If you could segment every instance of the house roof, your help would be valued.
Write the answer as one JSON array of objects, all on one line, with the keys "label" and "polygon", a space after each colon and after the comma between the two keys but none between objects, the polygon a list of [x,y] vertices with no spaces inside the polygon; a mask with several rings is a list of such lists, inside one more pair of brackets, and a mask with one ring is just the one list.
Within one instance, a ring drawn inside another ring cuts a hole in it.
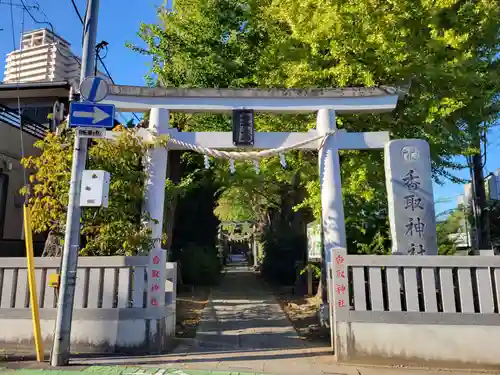
[{"label": "house roof", "polygon": [[19,97],[22,98],[51,97],[64,97],[68,95],[71,85],[68,81],[44,81],[42,82],[32,82],[10,83],[0,83],[0,99],[10,99]]}]

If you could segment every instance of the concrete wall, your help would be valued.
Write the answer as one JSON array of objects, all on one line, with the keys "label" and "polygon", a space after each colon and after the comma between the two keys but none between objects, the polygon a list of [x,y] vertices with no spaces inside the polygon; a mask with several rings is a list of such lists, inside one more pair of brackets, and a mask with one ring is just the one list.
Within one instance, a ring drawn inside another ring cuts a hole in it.
[{"label": "concrete wall", "polygon": [[338,361],[356,361],[392,364],[416,364],[421,365],[491,367],[500,368],[500,358],[498,350],[500,346],[500,258],[489,256],[387,256],[347,255],[344,249],[336,249],[331,270],[330,288],[333,296],[331,313],[334,324],[334,347]]},{"label": "concrete wall", "polygon": [[[164,352],[172,346],[175,335],[175,315],[172,306],[146,312],[142,309],[136,309],[128,311],[86,311],[75,309],[71,335],[71,347],[73,352],[118,353],[138,354],[139,353]],[[33,329],[29,310],[19,311],[4,311],[0,310],[0,347],[5,348],[34,348]],[[55,309],[41,311],[41,327],[42,335],[46,348],[51,348],[53,341],[53,335],[56,313]],[[148,314],[151,319],[145,319]]]},{"label": "concrete wall", "polygon": [[[164,306],[145,308],[147,299],[147,270],[149,259],[145,257],[80,257],[77,275],[71,340],[72,350],[78,352],[110,352],[136,354],[140,353],[163,352],[169,349],[175,336],[176,272],[176,265],[170,262],[166,266],[166,301],[170,301]],[[28,306],[28,294],[26,258],[3,258],[0,264],[0,347],[23,347],[32,348],[34,341],[31,320],[31,312]],[[42,335],[47,347],[51,347],[56,313],[56,293],[48,284],[49,275],[58,272],[60,258],[36,258],[35,266]]]},{"label": "concrete wall", "polygon": [[369,360],[375,362],[382,361],[392,363],[400,363],[426,365],[472,365],[483,366],[500,365],[498,350],[500,346],[500,325],[474,325],[470,324],[460,325],[438,323],[434,324],[417,324],[413,322],[403,324],[368,322],[338,322],[337,327],[337,334],[346,339],[340,340],[341,345],[337,350],[338,359],[342,361],[362,361]]}]

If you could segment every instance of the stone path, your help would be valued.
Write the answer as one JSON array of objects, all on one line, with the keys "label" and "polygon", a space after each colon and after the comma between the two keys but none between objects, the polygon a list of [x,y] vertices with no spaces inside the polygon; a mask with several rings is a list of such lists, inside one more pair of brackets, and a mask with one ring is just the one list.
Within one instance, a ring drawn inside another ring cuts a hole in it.
[{"label": "stone path", "polygon": [[203,312],[201,321],[197,331],[196,340],[192,346],[179,346],[175,352],[209,351],[215,349],[230,350],[259,350],[304,348],[309,345],[300,339],[275,298],[246,266],[234,266],[228,268],[221,285],[213,291],[209,303]]}]

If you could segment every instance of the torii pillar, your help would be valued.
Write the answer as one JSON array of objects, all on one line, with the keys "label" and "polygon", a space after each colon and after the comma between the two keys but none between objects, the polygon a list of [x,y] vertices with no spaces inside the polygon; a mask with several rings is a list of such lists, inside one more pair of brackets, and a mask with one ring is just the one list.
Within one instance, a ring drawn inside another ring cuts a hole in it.
[{"label": "torii pillar", "polygon": [[[327,137],[319,151],[319,173],[321,192],[322,216],[323,244],[325,251],[325,259],[327,263],[331,262],[332,254],[331,249],[339,247],[345,249],[347,245],[346,241],[344,207],[343,205],[339,153],[339,137],[335,134]],[[317,118],[317,132],[322,135],[331,134],[337,131],[336,120],[336,116],[333,110],[323,109],[318,111]],[[362,133],[350,133],[353,135],[362,135]]]}]

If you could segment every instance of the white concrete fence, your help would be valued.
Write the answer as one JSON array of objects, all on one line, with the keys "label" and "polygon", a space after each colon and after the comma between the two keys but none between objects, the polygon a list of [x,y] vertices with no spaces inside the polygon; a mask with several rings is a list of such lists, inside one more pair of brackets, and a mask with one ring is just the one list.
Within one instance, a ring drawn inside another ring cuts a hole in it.
[{"label": "white concrete fence", "polygon": [[[71,337],[72,350],[80,352],[118,352],[123,353],[160,352],[169,348],[175,336],[175,314],[177,269],[175,263],[166,263],[165,306],[147,307],[147,270],[150,259],[146,256],[138,256],[130,257],[113,256],[109,257],[80,257],[78,266]],[[0,347],[33,347],[33,333],[30,310],[26,258],[0,258]],[[48,285],[49,275],[58,273],[60,265],[60,258],[35,258],[35,268],[42,334],[47,350],[51,347],[56,314],[57,294],[54,288]]]},{"label": "white concrete fence", "polygon": [[330,284],[333,300],[331,306],[335,306],[332,312],[335,351],[339,361],[361,360],[411,363],[440,362],[444,364],[500,365],[500,316],[499,312],[500,290],[500,257],[488,256],[395,256],[349,255],[343,250],[335,250],[330,270]]}]

